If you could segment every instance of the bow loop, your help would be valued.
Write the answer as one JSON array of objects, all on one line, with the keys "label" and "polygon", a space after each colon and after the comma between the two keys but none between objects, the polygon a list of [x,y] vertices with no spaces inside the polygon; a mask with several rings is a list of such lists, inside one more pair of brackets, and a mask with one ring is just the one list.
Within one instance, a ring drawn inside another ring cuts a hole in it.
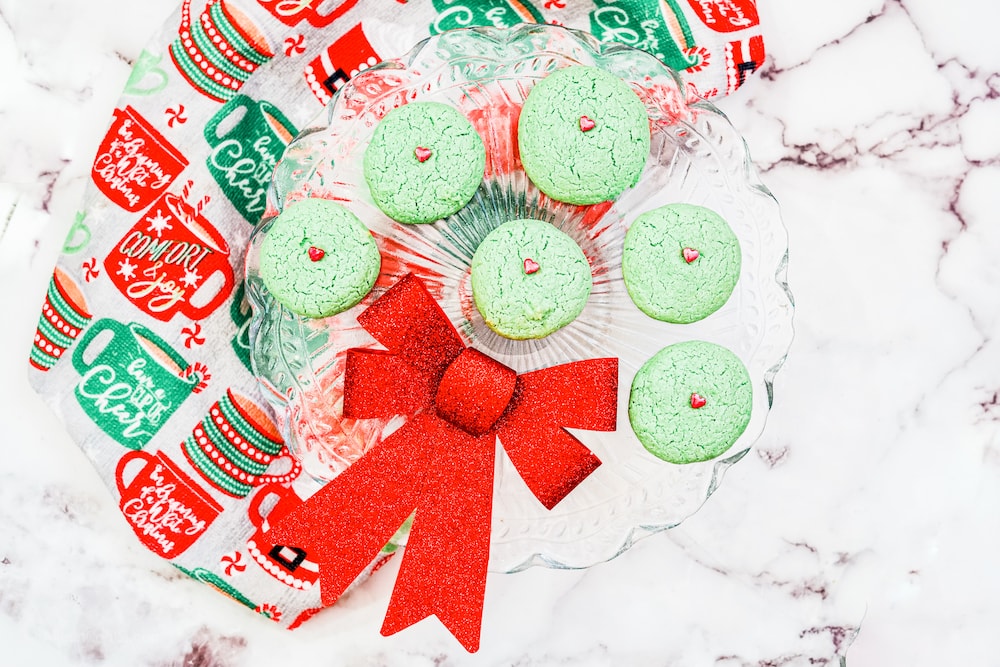
[{"label": "bow loop", "polygon": [[419,371],[439,378],[446,368],[466,346],[440,307],[420,281],[409,273],[358,317],[358,323],[391,352],[397,355]]},{"label": "bow loop", "polygon": [[395,416],[413,414],[432,406],[437,386],[435,375],[421,372],[410,364],[402,357],[387,351],[362,349],[349,349],[346,354],[343,407],[344,417],[357,419],[374,418],[387,418]]}]

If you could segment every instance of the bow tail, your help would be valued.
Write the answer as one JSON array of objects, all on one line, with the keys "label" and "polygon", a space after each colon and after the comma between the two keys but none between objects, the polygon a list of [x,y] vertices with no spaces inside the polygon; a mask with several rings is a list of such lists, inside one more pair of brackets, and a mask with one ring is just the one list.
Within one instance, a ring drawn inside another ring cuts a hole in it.
[{"label": "bow tail", "polygon": [[417,506],[425,472],[433,454],[419,434],[407,423],[372,449],[338,476],[276,523],[267,534],[271,543],[303,549],[320,565],[319,579],[323,606],[332,605],[370,563]]},{"label": "bow tail", "polygon": [[382,629],[384,635],[392,634],[434,614],[469,652],[478,651],[489,553],[496,440],[494,433],[474,437],[435,417],[421,417],[423,436],[436,444],[433,462],[428,468],[422,494],[390,604]]},{"label": "bow tail", "polygon": [[601,464],[600,459],[564,427],[596,431],[612,431],[616,430],[618,367],[617,359],[609,358],[575,362],[519,375],[511,405],[497,426],[497,432],[504,449],[528,487],[547,509],[551,509],[573,490]]},{"label": "bow tail", "polygon": [[562,428],[548,424],[536,425],[529,430],[514,429],[501,435],[501,440],[508,455],[524,482],[545,508],[550,510],[571,492],[601,464],[601,460],[575,437]]}]

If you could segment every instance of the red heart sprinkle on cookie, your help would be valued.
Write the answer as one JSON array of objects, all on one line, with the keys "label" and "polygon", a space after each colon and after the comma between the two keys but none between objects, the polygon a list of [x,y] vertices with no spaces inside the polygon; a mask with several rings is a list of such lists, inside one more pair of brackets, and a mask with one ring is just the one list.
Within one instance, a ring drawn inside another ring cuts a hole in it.
[{"label": "red heart sprinkle on cookie", "polygon": [[423,147],[418,146],[415,150],[414,153],[419,162],[423,163],[431,157],[432,153],[430,149]]},{"label": "red heart sprinkle on cookie", "polygon": [[693,409],[698,409],[706,405],[707,401],[704,397],[697,393],[692,393],[690,399],[690,404]]},{"label": "red heart sprinkle on cookie", "polygon": [[322,249],[314,246],[310,246],[308,250],[308,254],[311,261],[316,262],[320,261],[325,255],[325,251]]},{"label": "red heart sprinkle on cookie", "polygon": [[526,258],[523,265],[525,274],[530,275],[538,271],[540,268],[539,264],[530,258]]},{"label": "red heart sprinkle on cookie", "polygon": [[685,247],[682,252],[683,252],[683,256],[686,262],[690,264],[699,258],[700,254],[698,250],[689,247]]},{"label": "red heart sprinkle on cookie", "polygon": [[580,117],[579,122],[580,131],[587,132],[593,129],[596,125],[594,121],[585,115]]}]

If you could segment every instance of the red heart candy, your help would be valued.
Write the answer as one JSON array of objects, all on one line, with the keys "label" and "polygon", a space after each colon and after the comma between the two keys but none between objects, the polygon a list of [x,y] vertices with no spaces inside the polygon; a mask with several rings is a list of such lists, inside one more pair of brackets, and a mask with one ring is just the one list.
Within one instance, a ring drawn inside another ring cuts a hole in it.
[{"label": "red heart candy", "polygon": [[523,265],[524,267],[524,273],[528,275],[532,274],[538,271],[540,268],[539,264],[530,258],[526,258]]},{"label": "red heart candy", "polygon": [[706,405],[707,401],[704,397],[697,393],[692,393],[690,399],[690,404],[693,409],[698,409]]},{"label": "red heart candy", "polygon": [[430,149],[423,147],[418,146],[415,150],[414,153],[419,162],[424,162],[431,157],[432,153]]},{"label": "red heart candy", "polygon": [[596,125],[594,121],[585,115],[580,117],[579,122],[580,131],[587,132],[593,129]]},{"label": "red heart candy", "polygon": [[699,258],[700,254],[698,250],[691,248],[687,247],[683,249],[683,256],[686,262],[690,264]]},{"label": "red heart candy", "polygon": [[325,251],[322,249],[314,246],[310,246],[308,250],[308,254],[311,261],[316,262],[320,261],[325,255]]}]

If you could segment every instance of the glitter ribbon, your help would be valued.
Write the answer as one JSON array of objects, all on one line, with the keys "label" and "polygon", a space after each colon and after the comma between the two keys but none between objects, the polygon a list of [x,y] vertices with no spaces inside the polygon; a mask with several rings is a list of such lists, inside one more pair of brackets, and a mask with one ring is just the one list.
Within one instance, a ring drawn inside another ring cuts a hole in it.
[{"label": "glitter ribbon", "polygon": [[546,508],[551,509],[601,464],[599,459],[564,428],[604,431],[616,430],[618,359],[609,358],[580,361],[517,375],[513,370],[466,345],[419,279],[409,274],[359,316],[358,321],[387,350],[351,349],[346,354],[344,417],[369,418],[408,415],[408,421],[274,526],[268,534],[272,543],[303,548],[319,566],[323,605],[332,605],[365,568],[403,522],[417,510],[382,631],[390,636],[434,613],[470,653],[478,649],[490,542],[494,465],[498,438],[529,489]]}]

